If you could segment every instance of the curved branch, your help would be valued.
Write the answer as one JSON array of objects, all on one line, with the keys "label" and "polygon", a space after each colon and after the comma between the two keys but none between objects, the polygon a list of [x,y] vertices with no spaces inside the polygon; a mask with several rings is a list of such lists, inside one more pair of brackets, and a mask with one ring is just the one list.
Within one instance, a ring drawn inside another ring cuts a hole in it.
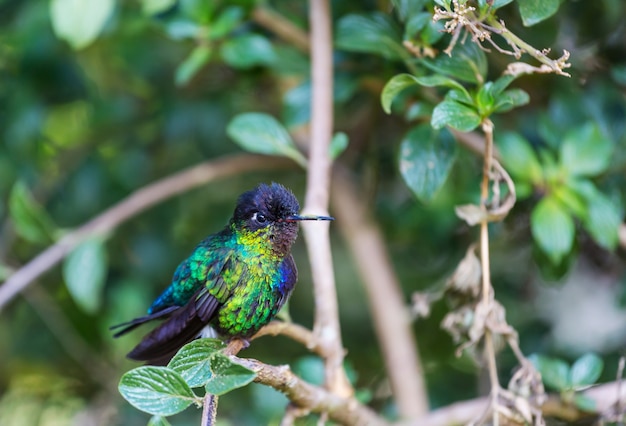
[{"label": "curved branch", "polygon": [[347,173],[337,169],[334,178],[332,200],[340,229],[353,257],[367,293],[375,329],[381,348],[392,391],[401,417],[405,419],[416,419],[426,414],[428,410],[428,398],[423,371],[411,325],[411,319],[398,281],[388,256],[380,230],[368,215],[367,209]]},{"label": "curved branch", "polygon": [[272,321],[257,332],[252,338],[252,340],[265,336],[273,336],[282,335],[290,338],[295,341],[300,343],[305,346],[308,350],[323,357],[324,353],[316,335],[311,331],[305,327],[295,323],[280,321]]},{"label": "curved branch", "polygon": [[149,208],[171,197],[207,183],[217,179],[253,170],[272,169],[293,166],[291,161],[283,158],[244,154],[237,154],[208,161],[192,167],[138,189],[126,198],[75,230],[67,234],[56,243],[42,252],[28,263],[11,275],[0,288],[0,311],[11,300],[35,280],[58,263],[78,245],[90,237],[106,235],[122,223]]},{"label": "curved branch", "polygon": [[350,397],[341,397],[323,388],[307,383],[294,374],[288,366],[272,366],[253,359],[240,358],[233,356],[234,361],[256,372],[257,376],[255,382],[270,386],[286,395],[289,400],[298,406],[316,413],[327,413],[330,419],[342,424],[375,426],[389,424],[368,407],[363,405],[355,399]]},{"label": "curved branch", "polygon": [[[489,403],[490,396],[476,399],[454,403],[431,412],[420,420],[419,424],[431,426],[447,426],[453,424],[465,424],[478,417]],[[588,389],[580,393],[595,402],[596,413],[611,413],[612,409],[619,403],[619,382],[611,382]],[[544,416],[560,418],[570,423],[585,417],[588,417],[590,413],[581,411],[575,407],[562,401],[557,395],[551,395],[541,407],[542,412]],[[407,426],[413,423],[402,423]]]}]

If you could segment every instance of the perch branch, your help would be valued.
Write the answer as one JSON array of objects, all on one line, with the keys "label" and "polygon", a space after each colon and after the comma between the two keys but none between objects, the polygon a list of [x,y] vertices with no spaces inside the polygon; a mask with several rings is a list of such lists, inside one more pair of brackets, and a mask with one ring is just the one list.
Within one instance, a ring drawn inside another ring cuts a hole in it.
[{"label": "perch branch", "polygon": [[246,171],[275,169],[294,165],[291,161],[281,158],[244,154],[223,157],[202,163],[150,184],[137,190],[126,198],[78,228],[67,234],[56,243],[49,247],[10,276],[0,288],[0,310],[19,293],[29,286],[32,282],[57,264],[78,245],[90,237],[106,235],[122,223],[137,215],[147,209],[171,197],[220,178],[239,174]]},{"label": "perch branch", "polygon": [[255,382],[270,386],[286,395],[289,400],[297,406],[315,413],[327,413],[329,419],[342,424],[351,425],[367,425],[372,426],[389,424],[372,410],[351,397],[342,397],[323,388],[307,383],[294,374],[287,365],[279,366],[268,365],[254,359],[239,358],[232,356],[234,361],[254,371],[257,375]]}]

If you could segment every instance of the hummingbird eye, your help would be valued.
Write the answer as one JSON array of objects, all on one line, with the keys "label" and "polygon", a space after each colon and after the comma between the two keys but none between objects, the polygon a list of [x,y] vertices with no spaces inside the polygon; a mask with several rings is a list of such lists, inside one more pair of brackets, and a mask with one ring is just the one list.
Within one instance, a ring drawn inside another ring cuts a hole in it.
[{"label": "hummingbird eye", "polygon": [[268,221],[267,220],[266,216],[261,213],[255,212],[252,217],[252,221],[253,220],[260,224],[264,224]]}]

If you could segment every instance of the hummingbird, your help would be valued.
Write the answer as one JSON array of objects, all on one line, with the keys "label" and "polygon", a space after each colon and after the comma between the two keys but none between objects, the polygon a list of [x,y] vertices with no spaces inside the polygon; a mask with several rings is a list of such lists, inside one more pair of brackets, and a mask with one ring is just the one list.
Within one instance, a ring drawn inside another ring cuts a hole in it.
[{"label": "hummingbird", "polygon": [[208,324],[221,336],[227,338],[248,338],[273,319],[291,295],[297,280],[297,269],[291,254],[291,248],[297,237],[299,220],[335,220],[327,216],[299,216],[299,203],[291,191],[280,184],[261,184],[239,196],[232,216],[223,230],[207,237],[196,246],[191,255],[179,264],[168,287],[157,297],[148,309],[146,315],[112,327],[119,330],[113,337],[118,337],[147,322],[159,319],[164,321],[143,338],[127,356],[131,359],[151,363],[165,363],[183,346],[200,335]]}]

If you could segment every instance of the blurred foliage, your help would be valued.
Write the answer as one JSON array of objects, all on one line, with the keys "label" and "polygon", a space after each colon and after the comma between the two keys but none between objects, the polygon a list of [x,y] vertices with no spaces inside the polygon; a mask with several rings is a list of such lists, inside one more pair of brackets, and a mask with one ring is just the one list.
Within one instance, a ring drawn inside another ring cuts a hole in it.
[{"label": "blurred foliage", "polygon": [[[571,51],[572,78],[540,74],[503,82],[501,75],[512,58],[494,51],[485,52],[467,41],[456,45],[466,59],[442,54],[451,38],[441,32],[443,21],[432,22],[432,2],[401,0],[394,2],[332,2],[335,38],[335,129],[339,132],[333,150],[341,165],[351,170],[382,229],[408,302],[410,293],[443,284],[476,234],[454,216],[454,205],[478,202],[481,159],[453,140],[446,126],[469,132],[487,115],[495,122],[496,145],[515,180],[520,200],[506,221],[491,226],[493,283],[511,324],[520,332],[522,349],[575,361],[572,367],[563,361],[570,379],[584,349],[560,345],[555,308],[547,316],[537,298],[542,291],[569,286],[581,269],[594,278],[591,291],[625,295],[624,262],[616,231],[624,216],[626,149],[625,4],[620,0],[589,2],[493,1],[493,7],[511,30],[536,47]],[[278,0],[266,2],[181,0],[28,2],[0,0],[0,280],[56,240],[144,185],[203,161],[242,150],[233,140],[249,150],[258,125],[269,127],[273,150],[302,162],[301,145],[307,128],[311,87],[307,54],[254,18],[254,10],[271,8],[300,29],[307,30],[306,3]],[[123,357],[136,341],[133,337],[113,340],[107,327],[141,314],[169,280],[176,265],[202,237],[220,229],[230,216],[237,195],[260,181],[281,181],[303,199],[304,173],[275,171],[231,177],[173,198],[127,222],[104,241],[91,241],[78,248],[61,267],[40,278],[32,289],[1,312],[0,332],[0,424],[146,424],[149,418],[128,405],[116,391],[117,380],[134,365]],[[344,339],[355,382],[372,406],[388,415],[394,412],[365,297],[344,243],[336,236],[333,249]],[[451,338],[438,327],[447,307],[437,304],[428,319],[415,323],[433,407],[477,395],[482,389],[481,368],[466,356],[456,359]],[[223,396],[219,416],[228,424],[278,423],[286,400],[269,388],[252,385]],[[244,354],[271,363],[290,363],[304,377],[314,382],[320,368],[300,345],[281,337],[260,339]],[[289,306],[297,323],[310,325],[312,316],[311,287],[302,243],[294,249],[301,280]],[[617,353],[597,346],[606,361],[599,380],[614,379]],[[197,424],[197,412],[189,410],[170,419],[176,425]],[[234,132],[230,125],[248,117],[249,133]],[[504,375],[515,362],[505,352],[500,367]],[[408,171],[402,161],[430,166]],[[617,297],[610,309],[622,309]],[[489,2],[475,2],[485,10]],[[580,384],[570,380],[568,390]]]}]

